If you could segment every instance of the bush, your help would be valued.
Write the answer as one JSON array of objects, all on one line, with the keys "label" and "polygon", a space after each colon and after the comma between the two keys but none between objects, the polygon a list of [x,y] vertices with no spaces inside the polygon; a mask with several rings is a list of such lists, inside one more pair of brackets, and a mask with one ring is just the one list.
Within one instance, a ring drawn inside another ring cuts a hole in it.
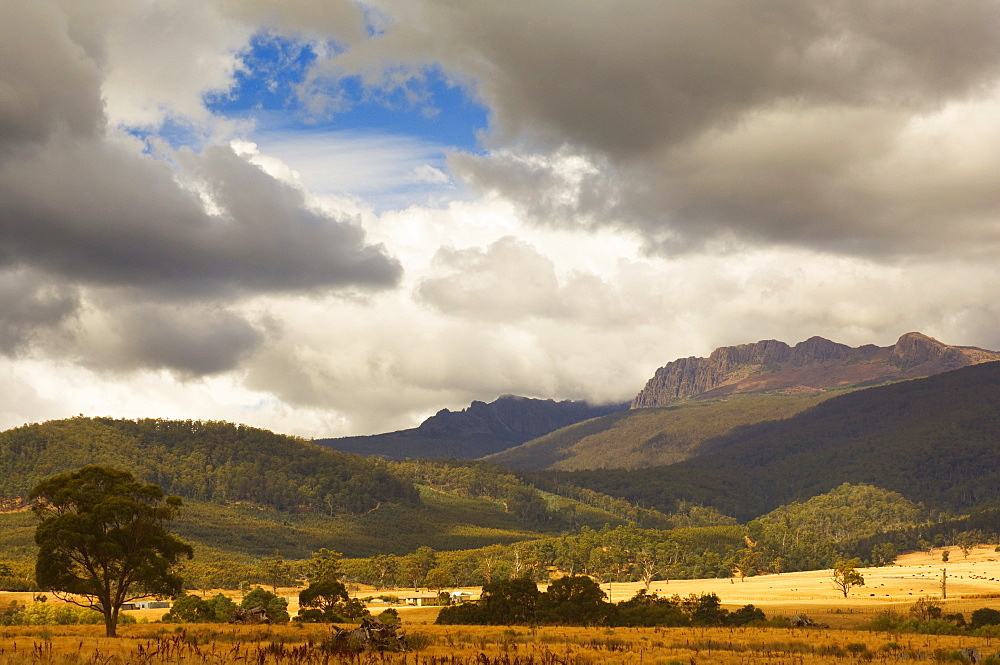
[{"label": "bush", "polygon": [[377,615],[377,619],[383,623],[391,625],[399,625],[401,622],[398,611],[392,608],[388,608]]},{"label": "bush", "polygon": [[[103,623],[103,615],[97,611],[72,605],[59,605],[41,602],[36,602],[11,614],[3,613],[10,625],[60,625],[93,624]],[[122,613],[120,621],[124,623],[135,623],[134,617]]]},{"label": "bush", "polygon": [[287,611],[287,601],[260,587],[257,587],[247,594],[240,606],[243,609],[252,609],[258,607],[263,607],[269,620],[273,624],[283,624],[288,622],[290,618]]},{"label": "bush", "polygon": [[463,603],[444,607],[438,615],[435,623],[441,625],[486,625],[490,623],[484,613],[481,606],[475,603]]},{"label": "bush", "polygon": [[725,621],[727,625],[736,626],[742,626],[754,623],[762,623],[766,621],[766,617],[763,611],[751,604],[748,604],[733,612],[729,613]]},{"label": "bush", "polygon": [[163,622],[182,623],[224,623],[229,621],[236,606],[232,600],[222,594],[218,594],[210,600],[206,600],[193,595],[182,595],[175,600],[169,612],[162,616]]},{"label": "bush", "polygon": [[650,627],[657,626],[680,627],[689,626],[691,622],[687,615],[680,609],[679,602],[668,598],[662,598],[655,594],[647,594],[644,590],[640,590],[632,599],[618,603],[609,621],[610,625],[631,627],[635,626]]}]

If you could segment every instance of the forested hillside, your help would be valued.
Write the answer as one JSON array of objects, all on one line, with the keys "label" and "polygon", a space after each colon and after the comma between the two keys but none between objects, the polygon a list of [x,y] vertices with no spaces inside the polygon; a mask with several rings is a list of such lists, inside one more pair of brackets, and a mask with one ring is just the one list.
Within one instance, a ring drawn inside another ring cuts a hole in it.
[{"label": "forested hillside", "polygon": [[[897,553],[929,546],[931,540],[941,545],[996,541],[996,515],[987,516],[990,526],[965,519],[928,520],[928,512],[899,494],[870,486],[844,484],[823,495],[782,507],[746,525],[698,523],[672,529],[643,529],[631,524],[594,529],[585,527],[570,535],[456,552],[424,552],[426,570],[437,569],[437,577],[455,585],[475,585],[512,576],[527,575],[539,581],[547,580],[552,569],[567,574],[587,574],[603,582],[638,581],[752,575],[832,567],[837,560],[857,558],[867,565],[890,564]],[[413,585],[413,561],[403,557],[384,555],[347,562],[345,569],[351,579],[380,587]]]},{"label": "forested hillside", "polygon": [[998,504],[1000,490],[1000,364],[994,361],[930,377],[859,391],[833,398],[789,419],[750,426],[706,443],[703,455],[672,465],[645,469],[566,472],[547,472],[543,477],[585,487],[670,512],[680,499],[712,506],[743,520],[751,519],[792,501],[807,499],[846,482],[866,483],[898,492],[930,507],[961,510]]},{"label": "forested hillside", "polygon": [[[320,547],[331,547],[355,557],[383,553],[405,554],[425,544],[436,549],[464,549],[560,534],[585,526],[620,525],[639,513],[658,525],[669,518],[593,492],[574,498],[543,491],[498,467],[472,462],[388,462],[339,453],[301,440],[250,427],[221,422],[74,418],[16,428],[0,433],[0,508],[17,511],[39,480],[90,464],[116,466],[185,499],[185,506],[175,528],[198,546],[196,550],[216,558],[257,557],[278,553],[290,558],[304,557]],[[0,511],[0,527],[4,527],[3,555],[22,560],[33,547],[30,513]]]},{"label": "forested hillside", "polygon": [[304,441],[265,430],[223,422],[75,418],[20,427],[0,433],[0,459],[8,473],[0,477],[0,493],[4,498],[26,497],[34,485],[43,478],[91,464],[109,465],[128,470],[144,481],[156,483],[168,494],[223,503],[249,502],[285,510],[318,511],[330,514],[363,512],[383,501],[415,502],[418,496],[414,487],[391,473],[380,462],[330,451]]}]

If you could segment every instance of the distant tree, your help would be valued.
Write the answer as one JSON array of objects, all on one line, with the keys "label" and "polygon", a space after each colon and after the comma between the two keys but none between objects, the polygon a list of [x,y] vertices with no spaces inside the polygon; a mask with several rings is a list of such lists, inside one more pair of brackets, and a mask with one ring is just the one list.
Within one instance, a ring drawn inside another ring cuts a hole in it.
[{"label": "distant tree", "polygon": [[863,577],[856,569],[860,564],[859,559],[853,559],[849,560],[838,560],[833,569],[832,579],[835,588],[841,592],[846,599],[850,589],[856,586],[864,586],[865,582]]},{"label": "distant tree", "polygon": [[692,625],[703,626],[716,626],[725,625],[729,612],[721,607],[721,600],[715,593],[696,596],[692,594],[681,601],[681,607],[690,618]]},{"label": "distant tree", "polygon": [[533,618],[540,595],[536,583],[526,576],[507,580],[503,580],[484,585],[479,603],[483,611],[484,616],[490,624],[507,625],[529,623]]},{"label": "distant tree", "polygon": [[595,625],[604,622],[614,607],[605,600],[606,595],[596,582],[585,576],[567,576],[554,581],[545,593],[541,594],[538,604],[538,617],[541,622],[546,623],[576,625]]},{"label": "distant tree", "polygon": [[359,618],[370,614],[361,601],[350,598],[343,583],[335,579],[327,578],[313,582],[299,594],[300,609],[297,618],[302,621],[313,622],[333,622]]},{"label": "distant tree", "polygon": [[732,568],[734,575],[739,577],[742,583],[747,576],[752,576],[756,574],[756,566],[760,555],[751,548],[747,547],[735,553],[731,563]]},{"label": "distant tree", "polygon": [[948,562],[950,558],[950,551],[948,550],[943,550],[941,554],[941,560],[944,562]]},{"label": "distant tree", "polygon": [[450,585],[454,578],[448,569],[439,566],[432,569],[426,574],[424,582],[427,587],[439,592]]},{"label": "distant tree", "polygon": [[990,608],[980,608],[973,612],[970,619],[970,626],[974,629],[989,625],[1000,625],[1000,611]]},{"label": "distant tree", "polygon": [[350,597],[344,584],[340,579],[342,572],[340,564],[341,553],[324,548],[314,552],[307,566],[310,583],[299,595],[300,610],[297,616],[299,620],[313,622],[331,622],[357,618],[370,615],[363,603]]},{"label": "distant tree", "polygon": [[657,576],[669,572],[669,568],[666,562],[666,554],[664,545],[648,542],[642,544],[635,554],[635,563],[640,581],[644,584],[644,591],[648,592],[652,582]]},{"label": "distant tree", "polygon": [[277,586],[290,586],[296,583],[294,572],[292,566],[278,553],[270,557],[265,557],[260,560],[257,566],[257,576],[259,580],[272,588],[272,593],[277,594]]},{"label": "distant tree", "polygon": [[422,568],[415,554],[412,553],[399,558],[397,572],[400,583],[411,587],[416,591],[425,574],[422,572]]},{"label": "distant tree", "polygon": [[115,637],[121,607],[124,603],[150,596],[173,596],[181,591],[182,581],[175,571],[182,557],[192,558],[192,547],[167,532],[166,524],[178,516],[182,503],[178,497],[165,497],[159,486],[137,482],[130,473],[109,467],[87,466],[75,472],[54,476],[38,484],[31,493],[34,514],[41,520],[34,537],[39,548],[36,564],[36,579],[39,586],[52,591],[63,600],[100,611],[103,615],[107,637]]},{"label": "distant tree", "polygon": [[162,620],[169,623],[202,623],[214,621],[215,614],[209,602],[195,595],[184,594],[174,600],[169,611],[163,615]]},{"label": "distant tree", "polygon": [[307,576],[310,581],[321,580],[339,580],[342,576],[341,561],[343,554],[326,548],[323,548],[313,553],[309,562],[307,562]]},{"label": "distant tree", "polygon": [[872,549],[871,556],[872,565],[877,566],[882,566],[891,565],[895,560],[897,556],[897,552],[894,544],[889,542],[876,544]]},{"label": "distant tree", "polygon": [[414,565],[421,581],[425,578],[430,571],[437,565],[437,554],[430,546],[420,546],[413,554]]},{"label": "distant tree", "polygon": [[941,619],[943,615],[943,610],[940,604],[925,598],[921,598],[909,608],[909,614],[919,621],[924,621]]},{"label": "distant tree", "polygon": [[674,599],[661,597],[654,593],[650,594],[644,589],[640,589],[634,597],[630,599],[617,604],[610,620],[610,625],[621,626],[669,626],[674,627],[691,625],[690,618],[680,609],[680,602]]},{"label": "distant tree", "polygon": [[977,545],[984,540],[983,534],[976,529],[971,531],[965,531],[958,533],[955,539],[955,544],[962,550],[963,558],[967,558],[971,550]]},{"label": "distant tree", "polygon": [[367,560],[364,572],[364,575],[367,579],[376,589],[380,590],[394,585],[398,570],[398,564],[397,559],[394,555],[382,554]]}]

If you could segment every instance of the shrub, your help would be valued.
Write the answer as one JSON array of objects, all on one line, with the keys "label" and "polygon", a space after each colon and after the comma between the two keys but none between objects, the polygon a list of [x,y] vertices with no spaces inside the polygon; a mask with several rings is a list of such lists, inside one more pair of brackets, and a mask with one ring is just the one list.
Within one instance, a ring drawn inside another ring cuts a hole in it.
[{"label": "shrub", "polygon": [[377,619],[386,624],[395,625],[399,625],[401,622],[398,611],[392,608],[388,608],[377,615]]}]

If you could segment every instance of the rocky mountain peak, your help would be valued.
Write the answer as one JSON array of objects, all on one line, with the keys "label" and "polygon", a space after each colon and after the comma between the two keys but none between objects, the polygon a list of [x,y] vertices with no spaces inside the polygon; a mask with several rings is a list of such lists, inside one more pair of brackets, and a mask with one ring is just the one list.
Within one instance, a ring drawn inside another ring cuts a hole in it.
[{"label": "rocky mountain peak", "polygon": [[816,336],[792,346],[778,340],[764,340],[749,344],[717,348],[706,358],[693,357],[676,360],[659,369],[633,401],[632,408],[661,406],[682,398],[781,389],[822,389],[927,376],[981,362],[1000,359],[1000,353],[971,347],[949,346],[919,332],[903,334],[890,348],[867,345],[855,348]]}]

